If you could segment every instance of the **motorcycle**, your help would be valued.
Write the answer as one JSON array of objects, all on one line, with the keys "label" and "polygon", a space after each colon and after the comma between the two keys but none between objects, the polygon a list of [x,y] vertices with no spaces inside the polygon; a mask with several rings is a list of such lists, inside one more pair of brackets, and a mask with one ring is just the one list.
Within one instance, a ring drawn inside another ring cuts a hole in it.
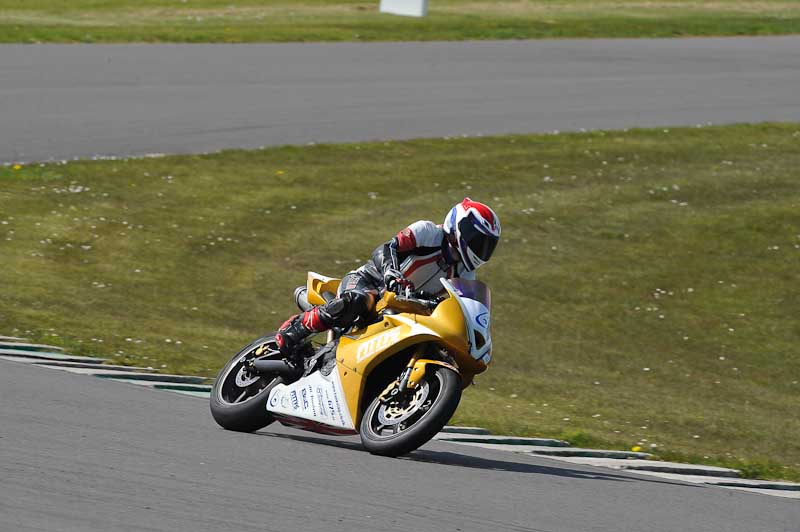
[{"label": "motorcycle", "polygon": [[[213,418],[223,428],[234,431],[254,432],[276,421],[287,426],[330,435],[360,435],[363,446],[374,455],[397,456],[411,452],[426,443],[446,425],[458,406],[463,389],[471,384],[475,375],[485,371],[491,360],[491,338],[489,330],[491,295],[487,285],[475,280],[441,279],[446,295],[436,299],[386,291],[376,305],[376,314],[369,323],[357,323],[349,330],[334,329],[328,332],[327,343],[317,348],[308,340],[300,347],[303,363],[299,367],[280,354],[273,333],[261,337],[240,350],[220,371],[211,392],[210,407]],[[295,290],[295,298],[299,308],[304,311],[334,298],[341,280],[309,272],[306,285]]]}]

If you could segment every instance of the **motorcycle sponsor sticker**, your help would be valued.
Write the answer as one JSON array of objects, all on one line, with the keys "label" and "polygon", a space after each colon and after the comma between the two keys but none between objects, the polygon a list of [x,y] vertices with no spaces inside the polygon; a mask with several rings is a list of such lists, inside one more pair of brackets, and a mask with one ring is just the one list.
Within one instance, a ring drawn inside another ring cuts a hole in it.
[{"label": "motorcycle sponsor sticker", "polygon": [[475,319],[476,323],[482,328],[487,328],[489,324],[489,314],[485,312],[476,316]]},{"label": "motorcycle sponsor sticker", "polygon": [[394,328],[382,333],[374,336],[363,341],[358,347],[356,357],[357,362],[359,363],[369,358],[381,350],[391,345],[399,340],[401,335],[399,328]]},{"label": "motorcycle sponsor sticker", "polygon": [[352,430],[354,425],[347,407],[344,394],[337,373],[333,373],[330,379],[317,372],[288,385],[279,384],[270,395],[268,403],[268,410],[277,414],[283,414],[316,422],[326,426]]},{"label": "motorcycle sponsor sticker", "polygon": [[276,392],[273,392],[273,394],[269,401],[269,405],[270,407],[274,407],[278,405],[280,393]]},{"label": "motorcycle sponsor sticker", "polygon": [[336,414],[336,419],[338,419],[340,425],[344,426],[346,423],[343,414],[342,406],[340,400],[339,395],[335,389],[333,391],[333,397],[335,405]]},{"label": "motorcycle sponsor sticker", "polygon": [[336,420],[336,411],[334,407],[334,402],[331,398],[331,393],[327,390],[325,390],[325,400],[328,411],[332,420]]},{"label": "motorcycle sponsor sticker", "polygon": [[326,412],[325,402],[323,390],[321,386],[317,386],[316,391],[316,397],[318,402],[319,412],[320,416],[324,418],[327,417]]},{"label": "motorcycle sponsor sticker", "polygon": [[[317,415],[317,410],[314,402],[313,395],[313,387],[309,384],[304,390],[304,392],[307,391],[308,401],[307,401],[311,408],[312,414],[315,418]],[[304,394],[304,402],[306,396]]]}]

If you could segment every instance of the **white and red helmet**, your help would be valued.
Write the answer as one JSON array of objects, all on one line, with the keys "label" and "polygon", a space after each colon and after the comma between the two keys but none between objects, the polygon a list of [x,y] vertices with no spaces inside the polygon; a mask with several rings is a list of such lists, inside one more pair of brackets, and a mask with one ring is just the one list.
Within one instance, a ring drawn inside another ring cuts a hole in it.
[{"label": "white and red helmet", "polygon": [[501,229],[499,219],[492,209],[482,203],[465,198],[462,202],[454,206],[446,216],[443,226],[444,231],[450,236],[451,241],[457,248],[465,265],[469,271],[473,271],[489,260],[499,240]]}]

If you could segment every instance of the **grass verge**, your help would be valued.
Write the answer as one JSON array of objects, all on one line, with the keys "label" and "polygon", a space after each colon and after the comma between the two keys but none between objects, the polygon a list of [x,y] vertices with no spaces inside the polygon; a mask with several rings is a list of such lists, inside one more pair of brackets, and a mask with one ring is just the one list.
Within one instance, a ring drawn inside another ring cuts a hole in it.
[{"label": "grass verge", "polygon": [[672,0],[655,2],[642,0],[499,0],[437,0],[430,3],[429,16],[421,20],[378,13],[378,1],[350,0],[236,0],[34,0],[0,0],[0,42],[270,42],[303,41],[421,41],[434,40],[698,36],[723,35],[774,35],[800,33],[800,3],[784,0],[718,0],[714,1]]},{"label": "grass verge", "polygon": [[211,376],[238,347],[293,314],[292,291],[310,269],[338,276],[366,260],[372,249],[413,219],[436,219],[465,194],[492,203],[504,223],[504,236],[495,260],[479,272],[494,290],[495,364],[466,395],[454,421],[487,427],[499,433],[565,437],[576,443],[628,448],[636,445],[665,457],[681,456],[700,462],[749,466],[750,473],[800,481],[800,427],[795,419],[800,386],[800,298],[796,298],[800,250],[800,124],[763,125],[289,147],[206,155],[0,168],[0,331],[61,344],[81,353],[109,356],[118,362]]}]

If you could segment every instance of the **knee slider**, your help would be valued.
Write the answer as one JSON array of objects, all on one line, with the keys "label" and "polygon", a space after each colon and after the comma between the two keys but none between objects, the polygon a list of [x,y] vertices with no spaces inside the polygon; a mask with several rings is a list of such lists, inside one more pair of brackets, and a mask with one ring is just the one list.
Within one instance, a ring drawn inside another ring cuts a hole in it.
[{"label": "knee slider", "polygon": [[369,296],[364,292],[357,290],[343,292],[341,296],[327,303],[320,308],[320,313],[323,318],[329,325],[337,327],[350,327],[358,317],[366,314],[369,309]]},{"label": "knee slider", "polygon": [[346,298],[350,300],[348,305],[354,314],[353,320],[357,317],[365,315],[369,312],[369,305],[370,297],[367,293],[360,290],[353,290],[342,294],[342,299]]}]

